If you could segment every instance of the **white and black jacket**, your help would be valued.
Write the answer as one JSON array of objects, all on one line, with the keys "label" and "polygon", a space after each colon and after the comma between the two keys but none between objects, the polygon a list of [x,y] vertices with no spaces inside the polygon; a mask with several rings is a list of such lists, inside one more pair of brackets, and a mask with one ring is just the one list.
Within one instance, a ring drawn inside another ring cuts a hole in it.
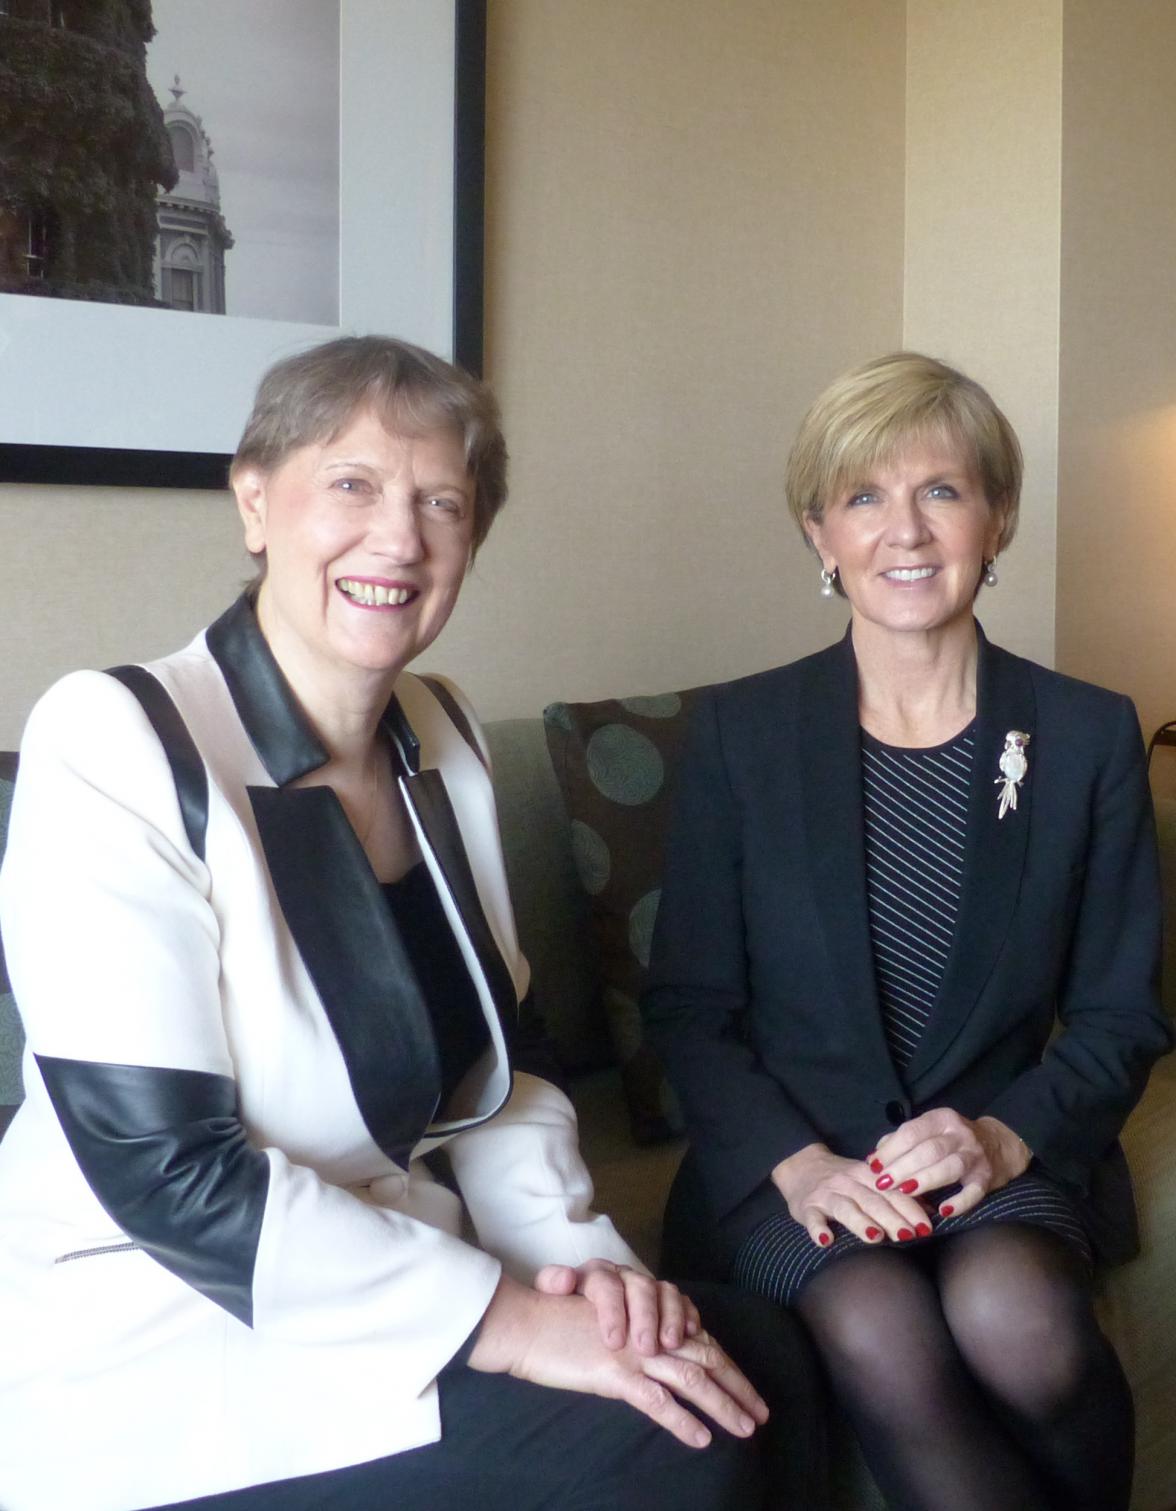
[{"label": "white and black jacket", "polygon": [[[637,1261],[606,1219],[593,1215],[570,1103],[551,1083],[511,1068],[511,1038],[529,975],[515,937],[489,778],[482,760],[426,684],[401,676],[383,722],[422,851],[482,1002],[491,1034],[467,1117],[436,1123],[440,1073],[430,1017],[378,884],[331,788],[289,785],[326,760],[242,599],[184,651],[151,665],[200,755],[176,771],[140,702],[116,677],[86,671],[64,678],[35,707],[25,734],[0,892],[4,950],[27,1034],[26,1099],[0,1148],[0,1501],[8,1511],[123,1511],[355,1463],[435,1440],[440,1434],[435,1378],[476,1327],[504,1267],[524,1281],[547,1262]],[[463,1241],[461,1203],[420,1158],[444,1142],[479,1244]]]}]

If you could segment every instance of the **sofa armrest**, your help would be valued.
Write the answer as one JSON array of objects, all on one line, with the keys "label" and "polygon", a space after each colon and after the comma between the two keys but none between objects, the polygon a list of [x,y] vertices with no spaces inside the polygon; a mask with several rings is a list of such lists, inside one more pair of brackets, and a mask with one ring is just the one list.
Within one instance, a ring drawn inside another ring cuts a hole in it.
[{"label": "sofa armrest", "polygon": [[1167,1057],[1154,1068],[1146,1093],[1125,1128],[1123,1141],[1131,1169],[1140,1216],[1142,1249],[1138,1258],[1103,1275],[1098,1304],[1100,1320],[1115,1345],[1135,1395],[1137,1423],[1137,1469],[1132,1511],[1169,1511],[1176,1485],[1176,1416],[1171,1407],[1176,1398],[1176,1315],[1171,1300],[1176,1291],[1176,1074],[1176,1057]]}]

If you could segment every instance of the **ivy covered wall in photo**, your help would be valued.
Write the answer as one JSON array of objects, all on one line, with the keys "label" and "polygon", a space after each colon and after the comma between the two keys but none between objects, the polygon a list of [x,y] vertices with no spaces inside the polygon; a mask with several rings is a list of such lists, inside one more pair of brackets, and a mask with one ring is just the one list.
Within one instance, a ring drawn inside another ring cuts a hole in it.
[{"label": "ivy covered wall in photo", "polygon": [[0,292],[155,305],[156,190],[175,186],[177,172],[161,109],[146,79],[146,48],[154,33],[150,0],[0,0]]}]

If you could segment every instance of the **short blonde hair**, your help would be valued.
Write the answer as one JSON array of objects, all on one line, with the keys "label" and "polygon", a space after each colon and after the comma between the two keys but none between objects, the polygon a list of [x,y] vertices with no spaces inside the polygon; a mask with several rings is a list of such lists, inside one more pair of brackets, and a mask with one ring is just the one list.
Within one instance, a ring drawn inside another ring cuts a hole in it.
[{"label": "short blonde hair", "polygon": [[803,418],[787,463],[786,490],[790,511],[807,539],[806,520],[820,522],[826,506],[840,489],[867,480],[875,467],[891,460],[909,444],[928,439],[945,439],[958,446],[972,461],[990,508],[1004,511],[998,550],[1006,549],[1016,532],[1023,467],[1021,447],[1011,424],[982,386],[941,361],[918,353],[899,352],[873,360],[837,378],[818,398]]},{"label": "short blonde hair", "polygon": [[424,349],[387,336],[344,336],[279,361],[264,374],[230,471],[230,479],[247,465],[271,473],[297,448],[329,441],[342,432],[358,411],[370,407],[389,428],[422,433],[446,428],[461,438],[467,467],[475,485],[473,551],[479,548],[507,497],[507,453],[497,404],[486,384]]}]

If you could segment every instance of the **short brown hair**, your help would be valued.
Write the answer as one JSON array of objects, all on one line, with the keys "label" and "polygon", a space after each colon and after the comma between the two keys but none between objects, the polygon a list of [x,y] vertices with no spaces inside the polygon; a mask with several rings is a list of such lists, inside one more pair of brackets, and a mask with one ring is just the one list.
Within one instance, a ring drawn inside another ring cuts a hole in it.
[{"label": "short brown hair", "polygon": [[971,456],[990,508],[1002,508],[1004,519],[998,549],[1007,547],[1016,531],[1023,466],[1021,448],[1011,424],[982,386],[942,361],[914,352],[899,352],[873,360],[837,378],[818,398],[803,418],[786,467],[786,489],[789,507],[803,533],[806,520],[821,521],[825,507],[840,488],[865,480],[876,465],[894,457],[908,443],[930,437],[948,438]]},{"label": "short brown hair", "polygon": [[456,431],[463,443],[466,464],[475,486],[473,548],[476,553],[507,496],[507,453],[496,400],[485,384],[424,349],[388,336],[344,336],[281,360],[269,369],[262,379],[229,473],[232,478],[242,467],[255,466],[265,473],[274,471],[299,447],[326,442],[341,432],[359,409],[371,408],[390,429],[421,433],[441,429]]}]

